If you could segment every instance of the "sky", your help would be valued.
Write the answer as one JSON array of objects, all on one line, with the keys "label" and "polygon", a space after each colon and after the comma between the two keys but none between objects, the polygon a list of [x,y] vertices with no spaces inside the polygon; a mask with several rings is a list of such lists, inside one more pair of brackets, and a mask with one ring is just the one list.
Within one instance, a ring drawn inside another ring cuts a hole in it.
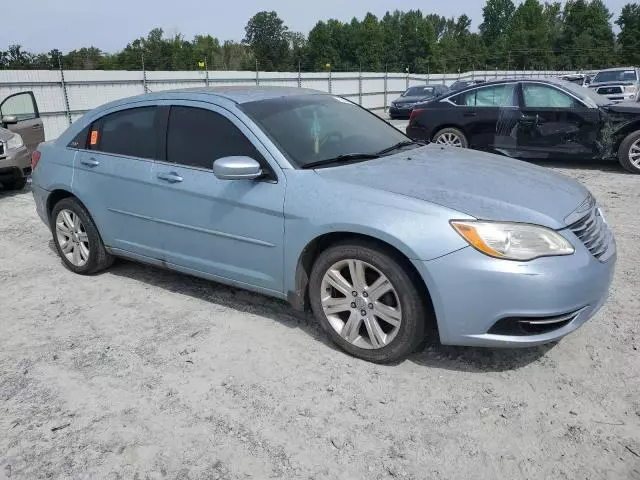
[{"label": "sky", "polygon": [[[230,1],[206,0],[2,0],[2,23],[0,27],[0,50],[6,50],[10,44],[20,44],[29,51],[46,52],[56,48],[64,52],[86,46],[94,46],[106,52],[116,52],[134,39],[147,34],[152,28],[162,27],[167,35],[182,33],[188,40],[197,34],[209,34],[221,40],[242,40],[246,23],[251,16],[262,10],[275,10],[291,30],[306,33],[320,20],[334,18],[349,22],[354,16],[361,19],[369,11],[381,18],[386,11],[419,9],[426,13],[435,13],[448,17],[466,14],[473,20],[472,29],[476,29],[482,21],[483,0],[366,0],[234,0]],[[631,0],[604,0],[616,19],[622,7]]]}]

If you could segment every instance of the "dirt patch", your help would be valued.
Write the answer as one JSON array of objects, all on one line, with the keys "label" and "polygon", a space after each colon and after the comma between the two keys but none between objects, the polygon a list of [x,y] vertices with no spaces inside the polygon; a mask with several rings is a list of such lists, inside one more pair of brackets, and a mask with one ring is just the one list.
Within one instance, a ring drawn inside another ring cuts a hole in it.
[{"label": "dirt patch", "polygon": [[281,302],[185,276],[123,261],[97,277],[79,277],[65,270],[51,248],[50,234],[37,217],[30,191],[0,195],[0,478],[215,479],[450,479],[454,478],[605,479],[640,478],[640,179],[610,164],[581,165],[546,164],[579,180],[590,188],[603,205],[618,242],[619,260],[610,300],[595,318],[558,344],[529,350],[491,350],[429,346],[396,366],[377,366],[354,359],[334,349],[310,317],[297,315]]}]

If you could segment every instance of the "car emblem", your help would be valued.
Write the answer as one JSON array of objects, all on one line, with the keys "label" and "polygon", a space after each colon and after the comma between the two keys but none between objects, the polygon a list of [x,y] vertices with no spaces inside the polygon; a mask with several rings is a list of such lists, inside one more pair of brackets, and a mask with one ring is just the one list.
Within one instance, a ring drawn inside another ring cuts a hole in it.
[{"label": "car emblem", "polygon": [[577,213],[582,213],[592,210],[595,205],[595,199],[590,193],[589,195],[585,201],[574,211]]}]

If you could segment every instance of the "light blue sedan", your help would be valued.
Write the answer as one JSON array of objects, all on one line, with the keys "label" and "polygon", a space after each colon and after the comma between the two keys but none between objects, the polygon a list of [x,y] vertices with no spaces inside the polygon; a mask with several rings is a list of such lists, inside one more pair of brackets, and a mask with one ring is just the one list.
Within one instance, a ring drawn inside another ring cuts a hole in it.
[{"label": "light blue sedan", "polygon": [[291,88],[226,87],[156,93],[112,102],[85,115],[55,141],[41,144],[33,156],[33,191],[39,215],[51,231],[64,266],[79,274],[91,274],[108,267],[116,256],[156,265],[288,300],[295,309],[309,308],[334,342],[350,354],[374,362],[396,361],[412,352],[433,331],[443,344],[501,347],[532,346],[559,339],[587,321],[604,304],[613,275],[616,252],[615,241],[594,198],[582,185],[548,170],[517,161],[473,151],[411,142],[405,135],[366,110],[342,98],[315,91]]}]

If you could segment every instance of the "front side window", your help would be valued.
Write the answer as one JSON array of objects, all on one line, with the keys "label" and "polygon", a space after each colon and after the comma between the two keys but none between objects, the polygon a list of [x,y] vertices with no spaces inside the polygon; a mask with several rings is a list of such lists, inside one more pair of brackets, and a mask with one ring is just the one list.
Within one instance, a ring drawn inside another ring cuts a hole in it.
[{"label": "front side window", "polygon": [[167,138],[167,161],[182,165],[203,168],[211,170],[215,160],[229,156],[248,156],[264,165],[264,159],[249,140],[233,123],[223,116],[213,111],[199,108],[179,106],[173,106],[170,110]]},{"label": "front side window", "polygon": [[574,98],[566,93],[548,85],[540,84],[528,84],[526,83],[522,85],[523,91],[524,106],[531,108],[574,108],[580,106],[580,103]]},{"label": "front side window", "polygon": [[295,96],[257,101],[243,104],[239,106],[265,133],[274,142],[293,164],[301,168],[318,163],[338,161],[357,155],[374,155],[379,152],[410,140],[397,129],[375,115],[344,99],[329,95],[320,94]]},{"label": "front side window", "polygon": [[107,115],[94,124],[90,133],[89,147],[93,150],[97,150],[103,152],[148,159],[154,159],[157,155],[158,140],[160,131],[158,109],[154,107],[141,107],[120,111]]},{"label": "front side window", "polygon": [[516,106],[514,95],[516,86],[514,83],[505,84],[483,87],[468,91],[455,96],[450,99],[454,104],[462,106],[487,107],[511,107]]}]

